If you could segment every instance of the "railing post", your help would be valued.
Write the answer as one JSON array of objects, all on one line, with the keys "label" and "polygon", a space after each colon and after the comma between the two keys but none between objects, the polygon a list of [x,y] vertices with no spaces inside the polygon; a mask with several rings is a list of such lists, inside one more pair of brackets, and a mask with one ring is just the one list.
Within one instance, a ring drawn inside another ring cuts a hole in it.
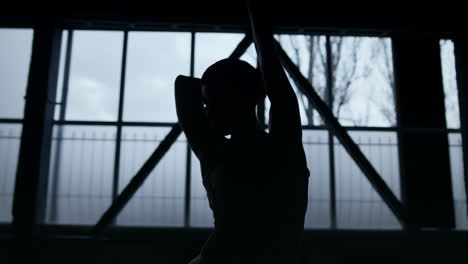
[{"label": "railing post", "polygon": [[[185,190],[185,196],[184,226],[188,228],[190,225],[191,200],[191,173],[192,151],[187,139],[186,148],[186,167]],[[190,76],[192,77],[194,76],[195,50],[195,32],[191,32],[191,46],[190,69]]]}]

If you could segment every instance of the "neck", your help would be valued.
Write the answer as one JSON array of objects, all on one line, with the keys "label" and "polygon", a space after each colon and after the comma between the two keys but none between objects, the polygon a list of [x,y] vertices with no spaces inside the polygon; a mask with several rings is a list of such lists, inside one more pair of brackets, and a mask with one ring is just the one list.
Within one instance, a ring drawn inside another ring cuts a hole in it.
[{"label": "neck", "polygon": [[254,113],[253,115],[249,115],[249,118],[243,120],[242,123],[235,127],[232,132],[231,137],[232,140],[247,140],[254,137],[263,131]]}]

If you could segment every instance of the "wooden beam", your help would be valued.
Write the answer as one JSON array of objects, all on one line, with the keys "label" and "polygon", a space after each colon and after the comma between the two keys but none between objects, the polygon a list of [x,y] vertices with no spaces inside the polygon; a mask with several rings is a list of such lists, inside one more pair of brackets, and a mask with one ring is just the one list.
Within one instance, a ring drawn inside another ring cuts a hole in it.
[{"label": "wooden beam", "polygon": [[38,233],[39,227],[43,220],[45,211],[50,150],[51,146],[53,116],[55,103],[58,72],[62,31],[51,21],[42,21],[34,27],[34,34],[30,67],[28,79],[24,117],[16,176],[13,210],[13,224],[16,234],[21,237],[30,237]]},{"label": "wooden beam", "polygon": [[392,39],[395,83],[396,88],[395,94],[398,130],[398,140],[400,160],[400,169],[402,200],[407,207],[410,217],[418,227],[443,228],[454,228],[454,210],[450,172],[448,137],[446,127],[444,96],[441,67],[439,39],[432,37],[422,37],[411,35],[401,35]]}]

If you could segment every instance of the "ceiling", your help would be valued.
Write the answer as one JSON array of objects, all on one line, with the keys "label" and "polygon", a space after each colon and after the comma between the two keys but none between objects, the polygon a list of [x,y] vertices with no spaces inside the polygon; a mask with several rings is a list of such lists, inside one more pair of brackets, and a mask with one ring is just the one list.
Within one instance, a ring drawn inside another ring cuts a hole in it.
[{"label": "ceiling", "polygon": [[[116,1],[112,3],[100,2],[66,1],[56,4],[36,4],[36,6],[3,8],[0,12],[0,25],[7,26],[29,26],[32,22],[47,18],[55,18],[66,27],[91,28],[112,28],[186,30],[215,31],[244,31],[248,25],[247,15],[244,1],[227,0],[221,1],[169,1],[165,2],[157,1],[150,5],[141,5],[136,2],[122,2]],[[286,1],[271,1],[264,5],[272,19],[275,30],[279,31],[296,32],[306,31],[323,32],[331,31],[346,34],[375,34],[401,32],[422,32],[448,34],[465,31],[462,23],[466,15],[466,9],[461,2],[442,1],[408,2],[402,2],[385,0],[370,2],[360,2],[328,1],[322,2],[290,0]],[[49,10],[38,12],[34,10]]]}]

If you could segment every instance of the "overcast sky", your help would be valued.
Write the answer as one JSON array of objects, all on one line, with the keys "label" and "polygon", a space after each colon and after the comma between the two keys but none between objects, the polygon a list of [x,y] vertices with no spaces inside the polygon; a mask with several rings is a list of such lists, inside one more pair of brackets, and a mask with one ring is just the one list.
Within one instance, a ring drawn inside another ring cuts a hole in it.
[{"label": "overcast sky", "polygon": [[[173,91],[174,78],[179,74],[189,75],[190,67],[190,33],[158,32],[129,32],[123,117],[124,121],[149,121],[172,122],[176,121]],[[75,31],[72,56],[66,119],[71,120],[90,120],[113,121],[117,120],[123,40],[123,33],[118,31]],[[24,105],[23,95],[25,91],[32,38],[32,30],[19,30],[1,29],[0,34],[0,78],[1,82],[0,117],[21,118]],[[384,119],[379,110],[379,104],[387,103],[382,91],[389,88],[382,76],[377,70],[371,70],[370,75],[353,83],[350,88],[351,100],[344,108],[341,116],[343,125],[354,125],[349,120],[357,120],[368,114],[369,119],[366,125],[375,126],[389,126],[388,122]],[[195,44],[195,76],[199,77],[209,65],[228,56],[242,38],[244,34],[216,33],[197,33]],[[448,96],[447,117],[449,127],[459,127],[453,59],[453,45],[449,43],[442,50],[445,89]],[[358,71],[364,71],[364,65],[368,64],[375,38],[363,38],[359,53]],[[63,60],[67,36],[66,31],[63,39],[61,68],[59,79],[57,101],[60,101],[63,73]],[[256,54],[252,45],[242,58],[255,66]],[[304,36],[296,36],[302,58],[307,56]],[[282,41],[283,46],[290,56],[294,55],[289,41]],[[303,59],[301,67],[301,72],[306,73],[306,59]],[[303,124],[306,124],[302,108]]]}]

